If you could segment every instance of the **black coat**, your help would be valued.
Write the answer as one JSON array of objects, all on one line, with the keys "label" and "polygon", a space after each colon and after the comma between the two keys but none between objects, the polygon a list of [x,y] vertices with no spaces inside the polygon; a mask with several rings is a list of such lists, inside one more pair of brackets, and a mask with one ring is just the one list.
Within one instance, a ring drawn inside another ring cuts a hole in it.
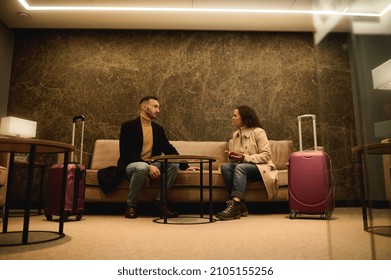
[{"label": "black coat", "polygon": [[[133,162],[141,162],[145,161],[141,157],[143,142],[143,135],[140,117],[126,122],[121,125],[119,146],[120,144],[120,155],[116,167],[113,166],[102,169],[98,171],[98,181],[104,193],[110,193],[122,180],[126,174],[126,166]],[[168,140],[163,127],[153,122],[152,123],[153,139],[152,156],[158,156],[163,154],[167,155],[178,154],[177,150],[172,145]],[[185,169],[189,166],[186,164],[181,164],[180,169]]]}]

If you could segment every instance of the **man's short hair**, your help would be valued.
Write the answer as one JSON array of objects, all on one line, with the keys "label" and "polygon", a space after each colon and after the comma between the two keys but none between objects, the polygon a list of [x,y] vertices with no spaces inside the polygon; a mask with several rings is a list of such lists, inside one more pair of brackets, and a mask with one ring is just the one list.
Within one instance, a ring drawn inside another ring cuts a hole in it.
[{"label": "man's short hair", "polygon": [[158,98],[155,96],[149,95],[151,96],[146,96],[142,98],[141,99],[139,104],[143,104],[142,103],[151,99],[153,99],[157,101],[158,101]]}]

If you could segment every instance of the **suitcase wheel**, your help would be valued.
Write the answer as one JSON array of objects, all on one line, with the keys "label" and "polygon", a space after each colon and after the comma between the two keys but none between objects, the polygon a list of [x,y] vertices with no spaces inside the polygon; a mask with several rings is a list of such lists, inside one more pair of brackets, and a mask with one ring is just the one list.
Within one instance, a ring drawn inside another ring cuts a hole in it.
[{"label": "suitcase wheel", "polygon": [[71,215],[72,214],[68,212],[64,212],[64,221],[66,221]]},{"label": "suitcase wheel", "polygon": [[82,214],[84,213],[78,213],[76,216],[76,221],[80,221],[82,218]]},{"label": "suitcase wheel", "polygon": [[48,221],[52,221],[53,217],[51,214],[45,213],[45,216]]},{"label": "suitcase wheel", "polygon": [[295,212],[291,212],[290,217],[290,219],[295,219],[297,215],[297,213]]},{"label": "suitcase wheel", "polygon": [[328,220],[326,219],[330,219],[332,216],[332,212],[330,211],[331,212],[327,212],[321,215],[322,218]]}]

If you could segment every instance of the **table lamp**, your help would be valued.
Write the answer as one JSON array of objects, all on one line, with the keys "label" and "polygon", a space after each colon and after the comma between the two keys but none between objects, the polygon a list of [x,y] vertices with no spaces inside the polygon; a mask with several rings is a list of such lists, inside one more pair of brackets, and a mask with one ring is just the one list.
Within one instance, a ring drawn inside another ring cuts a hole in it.
[{"label": "table lamp", "polygon": [[5,117],[1,118],[0,130],[0,134],[2,135],[27,138],[32,138],[36,137],[36,130],[37,122],[19,118],[13,117],[9,116],[11,117]]}]

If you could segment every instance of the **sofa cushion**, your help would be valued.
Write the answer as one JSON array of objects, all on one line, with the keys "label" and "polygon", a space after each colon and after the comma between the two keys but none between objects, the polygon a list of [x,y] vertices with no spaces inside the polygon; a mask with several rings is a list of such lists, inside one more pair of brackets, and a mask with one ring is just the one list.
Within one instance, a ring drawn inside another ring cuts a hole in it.
[{"label": "sofa cushion", "polygon": [[[179,154],[186,155],[206,155],[216,157],[217,161],[212,164],[212,168],[216,170],[221,163],[226,162],[226,156],[224,151],[227,149],[227,142],[211,141],[169,141],[177,150]],[[99,169],[104,168],[110,166],[116,166],[119,156],[119,139],[98,139],[95,143],[93,153],[90,169]],[[207,169],[207,163],[203,166]],[[195,164],[189,164],[192,165],[197,165]]]},{"label": "sofa cushion", "polygon": [[[184,155],[199,155],[197,156],[203,155],[212,156],[217,158],[217,161],[212,163],[212,169],[217,170],[220,165],[224,162],[227,162],[227,157],[225,151],[227,148],[227,142],[217,141],[169,141],[177,150],[179,154]],[[204,163],[203,168],[207,169],[209,165]],[[199,164],[194,164],[190,163],[189,166],[199,166]]]},{"label": "sofa cushion", "polygon": [[0,166],[0,207],[2,207],[5,203],[6,193],[6,189],[7,175],[8,173],[6,168],[2,166]]},{"label": "sofa cushion", "polygon": [[287,164],[289,155],[294,151],[293,144],[294,143],[290,140],[269,140],[270,147],[271,151],[271,158],[273,162],[278,170],[286,170],[287,168]]},{"label": "sofa cushion", "polygon": [[119,156],[119,139],[99,139],[95,141],[95,142],[90,169],[94,169],[98,170],[110,166],[116,166]]},{"label": "sofa cushion", "polygon": [[7,174],[8,176],[7,168],[6,168],[2,166],[0,166],[0,185],[5,185],[7,181]]},{"label": "sofa cushion", "polygon": [[[383,155],[383,161],[384,177],[385,185],[386,197],[388,201],[391,201],[391,156],[390,154],[387,154]],[[383,143],[391,143],[391,138],[387,138],[389,139],[384,139],[380,142]]]}]

